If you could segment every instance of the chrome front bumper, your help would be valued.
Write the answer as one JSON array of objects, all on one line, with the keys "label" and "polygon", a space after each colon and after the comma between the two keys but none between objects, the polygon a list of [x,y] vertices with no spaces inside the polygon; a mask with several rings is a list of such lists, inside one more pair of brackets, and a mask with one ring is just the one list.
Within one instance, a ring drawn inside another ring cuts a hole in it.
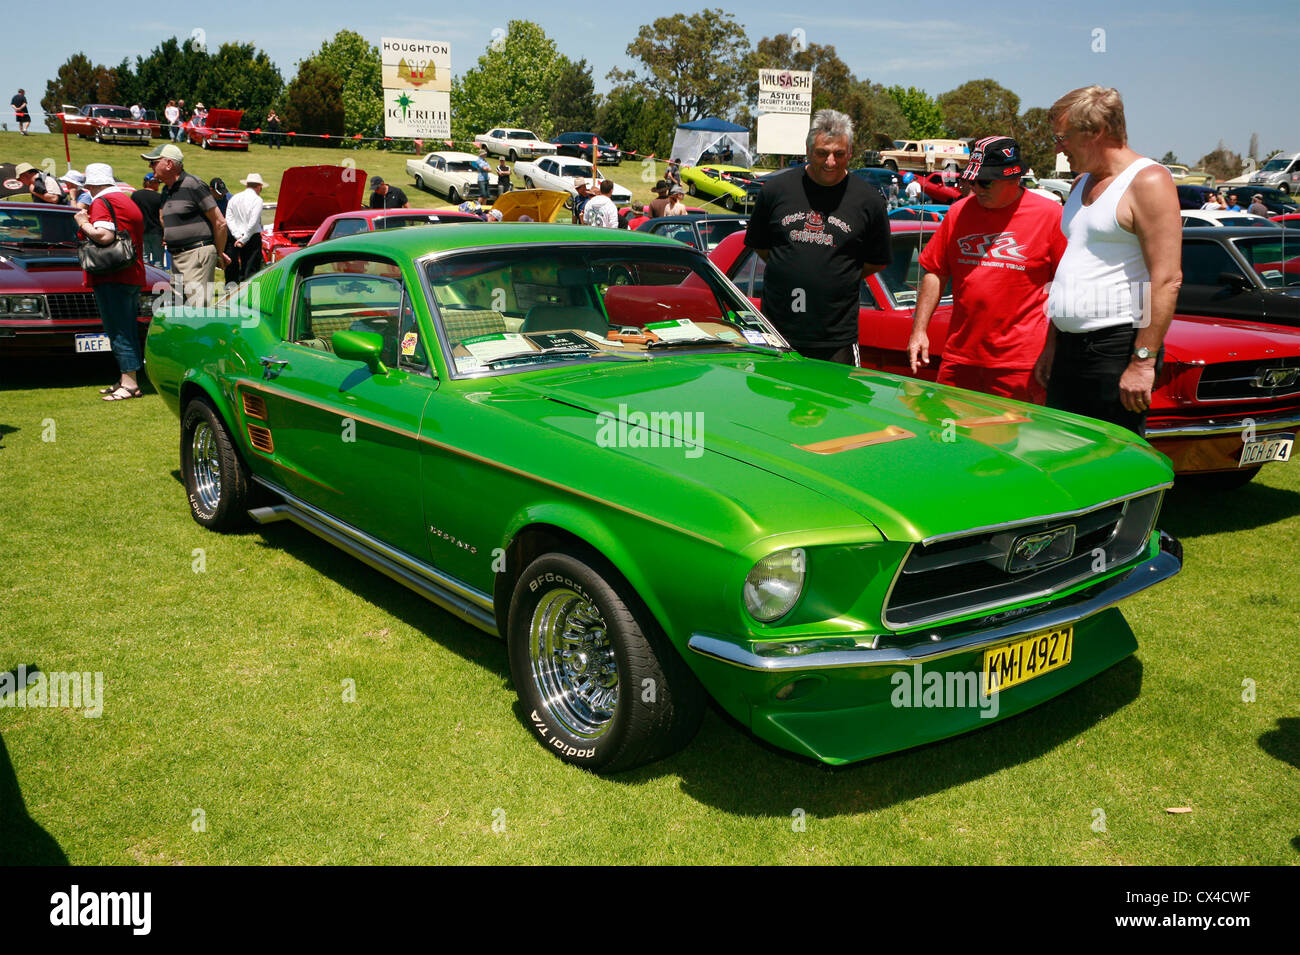
[{"label": "chrome front bumper", "polygon": [[705,633],[692,634],[688,647],[702,655],[746,669],[761,671],[789,671],[886,665],[894,666],[928,662],[946,656],[1077,623],[1177,574],[1182,569],[1182,546],[1176,539],[1161,531],[1157,554],[1128,572],[1108,582],[1101,591],[1080,601],[1025,616],[1003,626],[947,636],[901,648],[879,647],[876,643],[846,648],[834,641],[828,646],[801,644],[795,641],[764,645],[755,643],[748,649],[729,640]]},{"label": "chrome front bumper", "polygon": [[1300,413],[1288,413],[1274,416],[1245,416],[1219,420],[1214,419],[1190,425],[1171,425],[1160,427],[1146,427],[1144,437],[1148,440],[1155,438],[1188,437],[1208,437],[1221,436],[1245,431],[1248,427],[1252,427],[1255,433],[1300,427]]}]

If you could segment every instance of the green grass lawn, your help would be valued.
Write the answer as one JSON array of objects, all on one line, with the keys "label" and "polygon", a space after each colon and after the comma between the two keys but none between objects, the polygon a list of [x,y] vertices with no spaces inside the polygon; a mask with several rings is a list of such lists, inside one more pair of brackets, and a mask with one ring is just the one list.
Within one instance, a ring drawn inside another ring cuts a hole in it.
[{"label": "green grass lawn", "polygon": [[[412,179],[406,172],[406,162],[416,154],[366,149],[289,146],[275,150],[256,142],[247,152],[226,149],[206,150],[194,145],[181,144],[187,170],[207,181],[220,176],[232,192],[243,190],[240,180],[257,171],[267,183],[262,195],[264,202],[277,202],[281,174],[288,167],[303,165],[352,163],[365,176],[381,175],[386,181],[400,186],[407,194],[412,208],[446,208],[449,204],[439,195],[417,190]],[[138,186],[149,165],[139,156],[145,150],[137,146],[102,144],[72,136],[68,138],[73,168],[84,172],[87,163],[108,162],[120,179]],[[0,161],[16,163],[26,161],[40,167],[49,158],[57,176],[67,170],[63,135],[42,134],[24,137],[16,132],[0,133]],[[629,161],[617,166],[599,167],[607,177],[632,191],[634,203],[643,204],[654,198],[653,181],[662,176],[667,163],[656,161],[653,176],[637,161]],[[515,176],[514,187],[523,188],[522,178]],[[432,149],[445,148],[441,142],[427,144]],[[167,141],[155,139],[154,147]],[[368,187],[363,201],[370,201]],[[562,222],[569,213],[560,212]]]},{"label": "green grass lawn", "polygon": [[[0,862],[145,863],[916,863],[1295,864],[1300,857],[1300,679],[1295,662],[1300,619],[1295,541],[1300,537],[1300,462],[1271,465],[1245,490],[1211,496],[1176,491],[1166,503],[1162,524],[1186,543],[1186,569],[1179,577],[1128,602],[1125,612],[1139,638],[1139,654],[1046,706],[959,738],[835,771],[773,749],[712,710],[691,746],[668,760],[607,780],[567,767],[541,748],[518,718],[503,646],[287,522],[229,537],[204,531],[191,520],[178,476],[178,424],[157,397],[104,405],[94,392],[114,375],[110,358],[68,355],[61,361],[0,363],[0,671],[28,663],[52,671],[102,672],[104,714],[96,720],[69,709],[0,708]],[[1241,700],[1246,679],[1255,681],[1256,702]]]}]

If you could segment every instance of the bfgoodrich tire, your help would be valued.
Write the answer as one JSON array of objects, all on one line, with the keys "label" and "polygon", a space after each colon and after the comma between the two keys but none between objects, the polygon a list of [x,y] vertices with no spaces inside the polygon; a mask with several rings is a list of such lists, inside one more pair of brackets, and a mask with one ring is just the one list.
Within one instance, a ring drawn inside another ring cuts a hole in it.
[{"label": "bfgoodrich tire", "polygon": [[250,480],[248,471],[224,423],[212,407],[203,399],[194,399],[187,406],[182,416],[180,451],[181,470],[194,520],[204,527],[219,531],[233,530],[248,524],[247,510],[250,498]]},{"label": "bfgoodrich tire", "polygon": [[676,752],[694,736],[703,713],[704,691],[651,617],[614,570],[594,555],[550,553],[533,560],[520,578],[512,595],[507,631],[511,674],[529,726],[543,746],[565,761],[591,771],[607,773],[629,769]]}]

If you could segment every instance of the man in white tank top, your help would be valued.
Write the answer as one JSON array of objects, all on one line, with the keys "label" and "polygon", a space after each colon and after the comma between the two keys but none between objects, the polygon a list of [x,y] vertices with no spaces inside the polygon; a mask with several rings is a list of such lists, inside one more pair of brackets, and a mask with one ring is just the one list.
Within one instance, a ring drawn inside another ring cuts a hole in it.
[{"label": "man in white tank top", "polygon": [[1128,148],[1122,102],[1118,91],[1095,86],[1073,90],[1055,103],[1049,112],[1057,148],[1064,153],[1078,176],[1062,214],[1061,227],[1068,241],[1051,288],[1046,309],[1051,320],[1046,345],[1034,373],[1048,389],[1047,405],[1119,424],[1141,435],[1151,403],[1163,339],[1170,324],[1181,279],[1181,220],[1177,192],[1167,169]]}]

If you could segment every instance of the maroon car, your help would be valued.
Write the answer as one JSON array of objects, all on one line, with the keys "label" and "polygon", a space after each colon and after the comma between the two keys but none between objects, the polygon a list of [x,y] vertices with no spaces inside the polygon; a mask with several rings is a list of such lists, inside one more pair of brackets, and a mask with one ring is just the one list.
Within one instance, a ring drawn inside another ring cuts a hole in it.
[{"label": "maroon car", "polygon": [[[1300,330],[1250,323],[1178,315],[1165,338],[1165,363],[1154,392],[1145,435],[1153,446],[1170,457],[1179,476],[1195,475],[1200,483],[1229,488],[1247,483],[1266,462],[1288,460],[1300,418]],[[913,376],[907,352],[920,277],[919,252],[939,226],[931,223],[896,222],[892,224],[893,261],[890,267],[863,282],[860,295],[859,340],[862,366],[933,382],[938,372],[952,310],[951,297],[944,296],[929,325],[930,363]],[[765,263],[745,245],[743,232],[726,237],[709,257],[757,306],[761,296]]]},{"label": "maroon car", "polygon": [[98,143],[148,144],[151,138],[151,129],[148,123],[133,118],[129,109],[123,106],[100,104],[83,105],[77,112],[66,111],[60,114],[68,134],[92,139]]},{"label": "maroon car", "polygon": [[205,149],[227,148],[248,151],[250,139],[249,132],[239,128],[243,114],[243,110],[225,109],[210,109],[207,114],[206,119],[201,123],[191,120],[183,124],[190,143],[198,144]]},{"label": "maroon car", "polygon": [[[0,202],[0,355],[69,354],[106,352],[110,350],[92,291],[77,258],[77,229],[72,208],[25,202]],[[139,320],[141,337],[147,332],[155,294],[169,289],[169,274],[146,265],[148,287],[141,289]]]},{"label": "maroon car", "polygon": [[365,192],[367,177],[365,170],[351,166],[316,165],[291,167],[283,172],[279,185],[273,226],[262,231],[264,261],[273,263],[307,245],[323,221],[336,213],[360,210]]},{"label": "maroon car", "polygon": [[307,244],[314,245],[329,239],[365,232],[421,226],[443,223],[472,222],[483,223],[482,217],[466,212],[449,209],[408,209],[365,209],[335,214],[327,218],[317,229]]}]

